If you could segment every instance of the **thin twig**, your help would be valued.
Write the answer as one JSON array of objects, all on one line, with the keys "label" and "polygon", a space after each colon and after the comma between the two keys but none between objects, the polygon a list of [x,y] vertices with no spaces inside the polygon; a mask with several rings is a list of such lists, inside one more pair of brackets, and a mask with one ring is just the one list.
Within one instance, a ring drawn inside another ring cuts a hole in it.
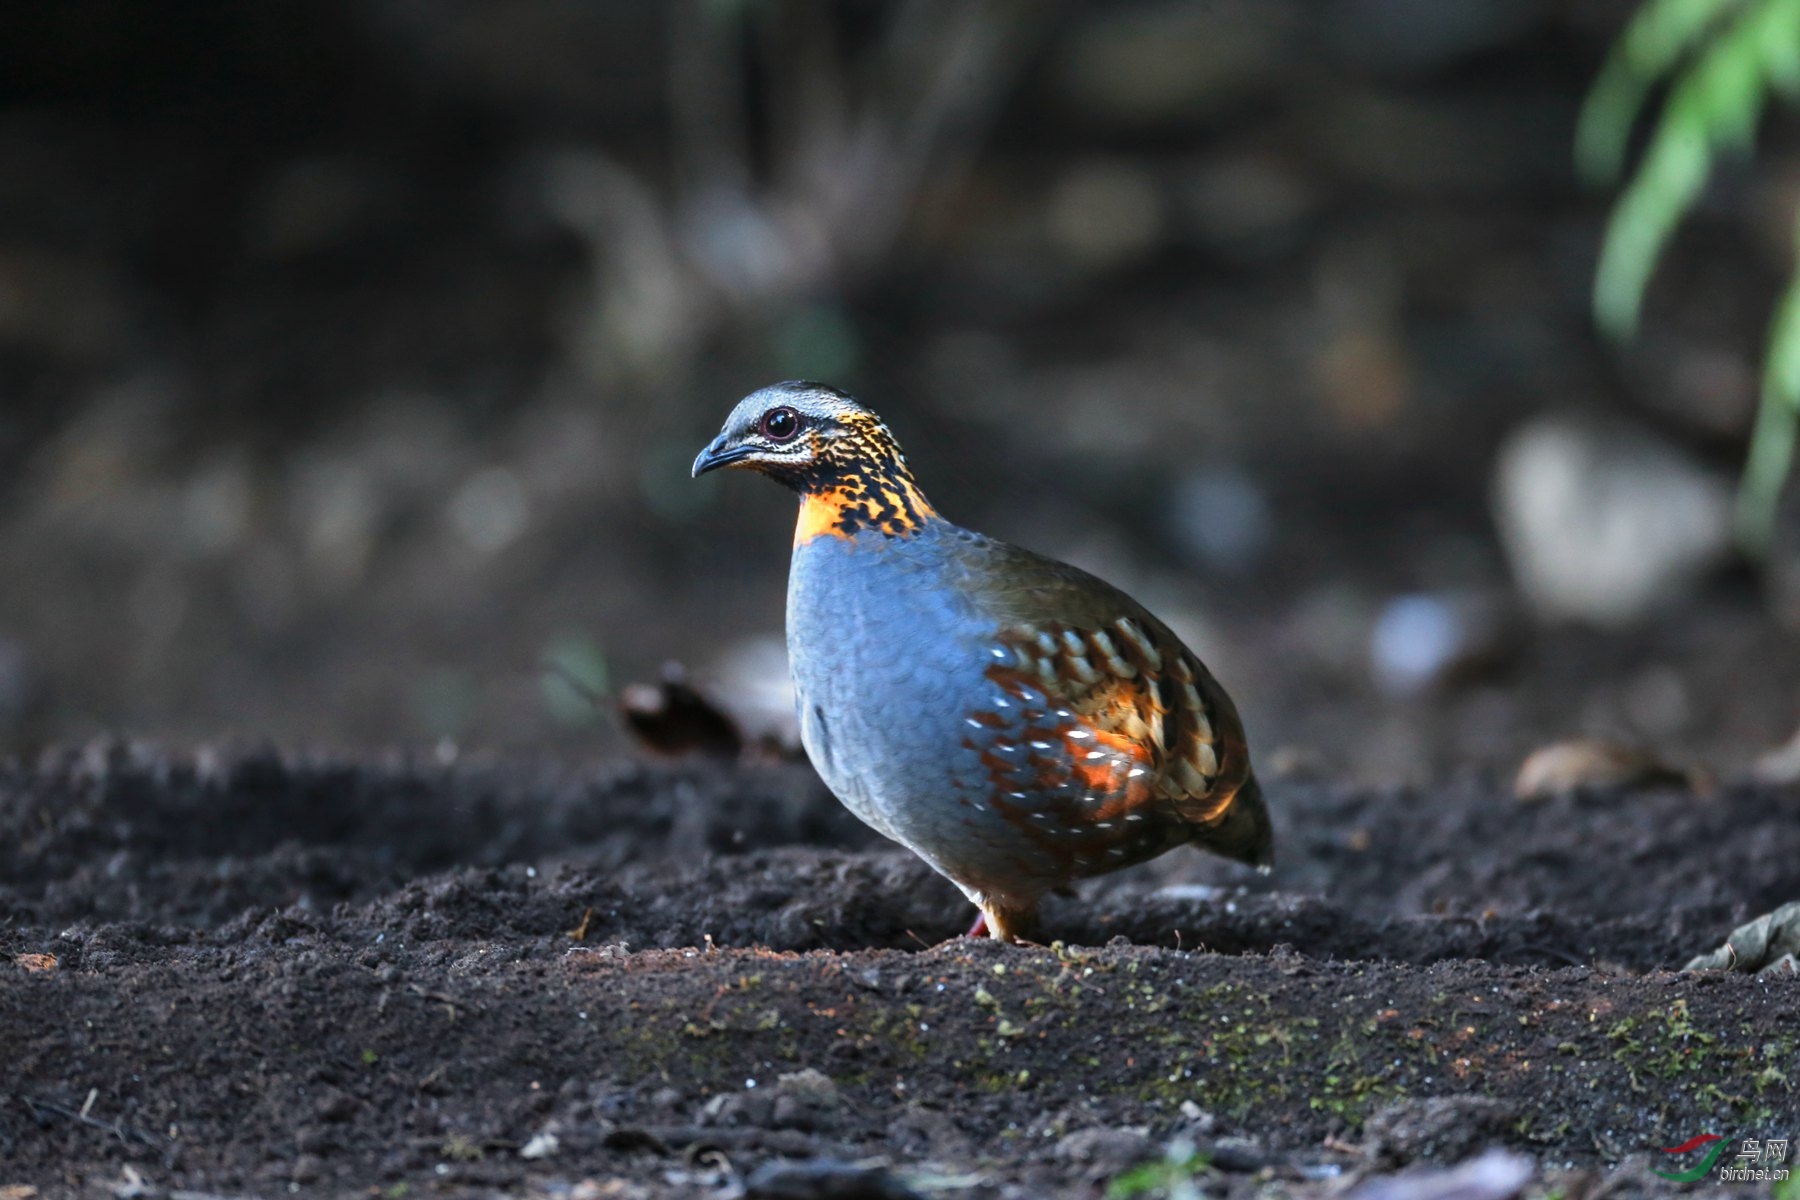
[{"label": "thin twig", "polygon": [[32,1111],[33,1119],[43,1125],[42,1113],[47,1113],[112,1133],[123,1141],[135,1140],[149,1146],[160,1146],[163,1140],[158,1135],[126,1125],[121,1121],[107,1121],[87,1115],[85,1111],[73,1109],[50,1101],[20,1093],[13,1093],[16,1098]]}]

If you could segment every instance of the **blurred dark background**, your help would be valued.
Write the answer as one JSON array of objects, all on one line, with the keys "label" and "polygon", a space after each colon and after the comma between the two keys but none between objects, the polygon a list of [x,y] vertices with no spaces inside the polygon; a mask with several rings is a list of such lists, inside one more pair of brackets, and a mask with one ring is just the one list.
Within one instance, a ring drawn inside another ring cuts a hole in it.
[{"label": "blurred dark background", "polygon": [[1789,266],[1800,147],[1774,120],[1755,162],[1728,166],[1658,272],[1639,338],[1619,349],[1594,334],[1587,298],[1609,197],[1578,190],[1570,163],[1574,117],[1630,0],[1119,0],[1109,3],[603,3],[598,0],[262,0],[178,5],[68,0],[0,9],[0,750],[103,733],[361,750],[395,745],[606,756],[626,744],[602,700],[675,658],[758,729],[786,718],[780,629],[793,500],[758,479],[687,479],[687,464],[740,394],[781,377],[817,377],[851,389],[886,415],[939,507],[957,520],[1102,572],[1166,616],[1229,683],[1271,768],[1394,780],[1506,765],[1546,738],[1600,733],[1731,774],[1785,740],[1800,720],[1800,540],[1790,503],[1771,560],[1749,565],[1730,548],[1729,503],[1754,408],[1767,315]]}]

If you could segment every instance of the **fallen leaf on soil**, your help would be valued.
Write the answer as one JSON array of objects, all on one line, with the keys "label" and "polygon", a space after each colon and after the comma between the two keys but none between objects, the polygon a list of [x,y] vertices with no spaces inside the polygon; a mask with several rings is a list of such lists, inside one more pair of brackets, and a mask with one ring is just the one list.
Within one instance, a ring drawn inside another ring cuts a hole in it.
[{"label": "fallen leaf on soil", "polygon": [[1662,783],[1690,783],[1690,775],[1661,761],[1646,749],[1594,738],[1576,738],[1552,743],[1533,752],[1521,766],[1513,791],[1521,801],[1532,802],[1567,796],[1585,788],[1640,786]]},{"label": "fallen leaf on soil", "polygon": [[0,1200],[32,1200],[39,1195],[38,1189],[31,1185],[0,1185]]},{"label": "fallen leaf on soil", "polygon": [[1684,971],[1729,970],[1766,976],[1800,975],[1800,900],[1782,906],[1733,930],[1724,945],[1709,953],[1693,958],[1684,967]]},{"label": "fallen leaf on soil", "polygon": [[[14,960],[15,964],[28,972],[39,973],[52,972],[58,968],[58,960],[54,955],[39,953],[23,953],[16,956]],[[0,1192],[0,1200],[6,1200],[5,1194]]]}]

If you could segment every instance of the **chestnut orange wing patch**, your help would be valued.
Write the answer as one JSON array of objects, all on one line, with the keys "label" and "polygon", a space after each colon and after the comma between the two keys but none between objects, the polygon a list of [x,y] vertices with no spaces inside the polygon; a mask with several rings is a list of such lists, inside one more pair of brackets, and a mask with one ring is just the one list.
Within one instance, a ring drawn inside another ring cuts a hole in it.
[{"label": "chestnut orange wing patch", "polygon": [[1163,800],[1186,820],[1204,824],[1219,819],[1247,771],[1247,757],[1235,712],[1219,687],[1186,649],[1160,626],[1124,615],[1102,629],[1079,629],[1060,624],[1010,628],[1001,635],[1003,653],[988,669],[989,678],[1002,688],[1042,694],[1051,704],[1050,713],[1069,713],[1070,768],[1087,791],[1109,795],[1108,808],[1135,809],[1151,800]]}]

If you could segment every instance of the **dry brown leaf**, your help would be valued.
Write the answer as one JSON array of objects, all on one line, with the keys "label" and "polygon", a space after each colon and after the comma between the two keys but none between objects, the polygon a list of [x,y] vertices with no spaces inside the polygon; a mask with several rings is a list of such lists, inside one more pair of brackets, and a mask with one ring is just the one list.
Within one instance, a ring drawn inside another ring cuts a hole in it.
[{"label": "dry brown leaf", "polygon": [[32,1200],[40,1194],[34,1185],[16,1184],[14,1185],[0,1185],[0,1200]]},{"label": "dry brown leaf", "polygon": [[1552,743],[1533,752],[1521,766],[1514,789],[1520,801],[1531,802],[1566,796],[1585,788],[1640,786],[1659,783],[1690,783],[1688,774],[1663,762],[1646,749],[1594,738],[1576,738]]},{"label": "dry brown leaf", "polygon": [[[15,964],[28,972],[39,973],[48,973],[56,970],[59,964],[55,955],[40,953],[23,953],[16,956],[14,960]],[[0,1200],[6,1200],[5,1194],[0,1194]]]}]

